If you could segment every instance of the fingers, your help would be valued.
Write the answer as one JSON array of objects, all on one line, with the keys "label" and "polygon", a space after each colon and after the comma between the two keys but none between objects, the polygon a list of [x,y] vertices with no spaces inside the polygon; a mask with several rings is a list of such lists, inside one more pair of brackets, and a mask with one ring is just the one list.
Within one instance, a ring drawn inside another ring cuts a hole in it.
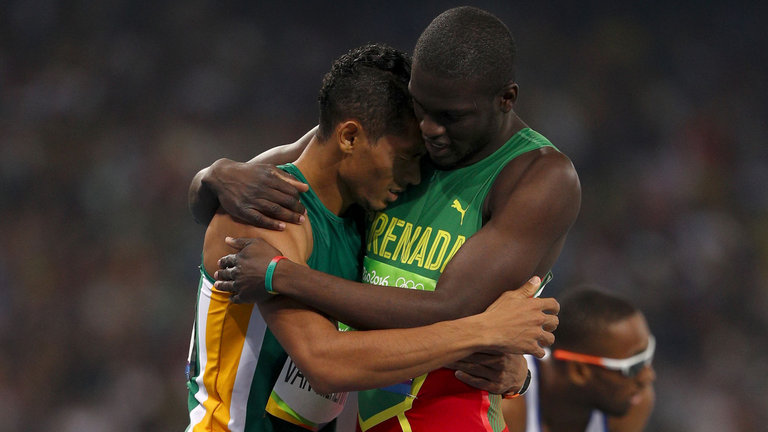
[{"label": "fingers", "polygon": [[273,191],[269,199],[254,199],[250,208],[242,210],[248,214],[248,222],[256,226],[269,229],[273,229],[280,226],[283,230],[286,222],[297,224],[303,223],[306,218],[306,210],[297,197],[296,199]]},{"label": "fingers", "polygon": [[[284,171],[280,170],[275,170],[276,174],[279,176],[291,186],[296,189],[300,192],[307,192],[309,189],[309,185],[300,181],[293,176]],[[290,193],[290,189],[286,190],[283,190],[284,193]]]},{"label": "fingers", "polygon": [[555,315],[547,315],[546,314],[544,323],[542,324],[542,328],[547,332],[552,332],[556,329],[559,324],[559,318]]},{"label": "fingers", "polygon": [[[252,238],[239,238],[225,237],[225,243],[231,247],[235,248],[237,251],[241,250],[256,240]],[[229,255],[226,257],[233,256],[235,255]],[[221,263],[221,259],[219,262]]]},{"label": "fingers", "polygon": [[308,185],[296,179],[289,174],[277,168],[272,167],[266,186],[268,192],[258,204],[257,208],[265,215],[272,218],[289,222],[298,223],[298,219],[305,213],[306,209],[300,201],[300,193],[308,191],[309,187]]},{"label": "fingers", "polygon": [[[498,369],[494,369],[483,364],[470,362],[465,362],[461,361],[454,363],[456,369],[472,376],[488,380],[492,380],[498,377]],[[501,367],[501,365],[497,365],[496,368]]]},{"label": "fingers", "polygon": [[534,276],[528,280],[525,284],[513,292],[519,295],[528,298],[533,297],[538,290],[541,283],[541,279],[538,276]]},{"label": "fingers", "polygon": [[[555,337],[553,333],[549,332],[545,332],[540,339],[539,343],[540,347],[547,347],[551,346],[554,342],[555,341]],[[537,353],[539,357],[543,357],[545,352],[542,348],[538,353]]]},{"label": "fingers", "polygon": [[[218,262],[219,269],[224,269],[234,267],[237,265],[237,254],[229,254],[219,259]],[[232,238],[227,237],[227,241]],[[214,278],[219,279],[215,276],[214,274]]]},{"label": "fingers", "polygon": [[557,315],[560,310],[560,306],[558,302],[553,298],[538,298],[536,299],[539,303],[539,306],[542,311],[548,314]]},{"label": "fingers", "polygon": [[[546,355],[546,351],[539,345],[533,345],[531,349],[525,351],[526,354],[529,354],[541,359],[542,358]],[[554,337],[553,337],[551,342],[550,342],[544,346],[549,346],[553,341],[554,343]]]},{"label": "fingers", "polygon": [[218,182],[222,185],[217,189],[219,202],[226,212],[236,219],[258,227],[275,230],[284,230],[287,223],[302,223],[304,219],[305,208],[300,201],[300,193],[307,191],[309,187],[273,165],[245,163],[238,168],[236,178],[231,174]]},{"label": "fingers", "polygon": [[235,281],[229,280],[217,280],[214,284],[214,286],[217,290],[227,292],[236,293],[237,291],[235,288]]},{"label": "fingers", "polygon": [[[234,218],[241,221],[254,226],[275,231],[283,231],[286,227],[286,222],[293,223],[300,223],[304,220],[295,216],[297,214],[284,209],[281,212],[279,205],[273,203],[269,201],[259,199],[254,201],[253,207],[240,208],[241,216],[237,216],[233,215]],[[274,215],[278,216],[278,219],[270,217],[260,211],[267,211]],[[277,206],[278,210],[266,210],[264,208]]]},{"label": "fingers", "polygon": [[493,381],[489,381],[489,380],[483,377],[478,377],[460,370],[455,372],[455,376],[458,380],[463,382],[468,385],[476,388],[488,391],[490,393],[497,394],[503,391],[503,390],[499,384]]}]

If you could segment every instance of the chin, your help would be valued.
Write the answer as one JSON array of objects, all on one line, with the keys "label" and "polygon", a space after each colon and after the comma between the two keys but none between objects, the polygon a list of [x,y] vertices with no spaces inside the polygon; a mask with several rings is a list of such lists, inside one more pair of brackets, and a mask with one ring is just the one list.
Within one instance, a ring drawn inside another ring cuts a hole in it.
[{"label": "chin", "polygon": [[456,162],[455,161],[444,158],[430,158],[432,165],[439,169],[444,170],[448,170],[456,166]]},{"label": "chin", "polygon": [[608,406],[598,408],[606,414],[610,416],[620,417],[626,415],[631,407],[630,401],[628,401],[620,404],[618,403],[613,403]]},{"label": "chin", "polygon": [[387,206],[387,202],[366,202],[365,206],[364,207],[366,211],[372,212],[376,212],[384,210]]}]

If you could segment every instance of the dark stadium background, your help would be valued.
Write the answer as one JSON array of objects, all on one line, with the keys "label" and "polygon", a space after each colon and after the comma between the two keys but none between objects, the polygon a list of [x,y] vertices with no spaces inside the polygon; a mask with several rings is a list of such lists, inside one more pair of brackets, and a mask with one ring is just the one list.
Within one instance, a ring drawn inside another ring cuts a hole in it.
[{"label": "dark stadium background", "polygon": [[[203,228],[194,223],[186,207],[187,185],[196,171],[222,156],[243,160],[275,144],[292,141],[316,123],[315,100],[321,77],[336,56],[368,41],[382,41],[408,51],[431,18],[456,3],[433,1],[332,2],[7,0],[0,3],[0,192],[0,431],[182,431],[186,424],[184,369],[192,317]],[[766,7],[734,1],[602,2],[472,2],[504,19],[518,40],[520,96],[516,111],[572,158],[583,184],[583,208],[556,268],[550,296],[586,282],[626,295],[643,308],[657,337],[657,404],[648,431],[756,431],[768,424],[768,175]]]}]

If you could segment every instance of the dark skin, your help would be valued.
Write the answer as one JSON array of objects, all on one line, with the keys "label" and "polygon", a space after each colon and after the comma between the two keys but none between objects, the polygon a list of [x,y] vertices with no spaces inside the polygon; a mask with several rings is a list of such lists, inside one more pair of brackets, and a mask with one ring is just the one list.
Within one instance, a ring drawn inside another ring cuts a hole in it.
[{"label": "dark skin", "polygon": [[[363,329],[413,327],[475,314],[483,310],[506,290],[520,285],[534,274],[543,275],[550,269],[562,249],[568,230],[575,220],[580,207],[580,185],[573,166],[567,157],[551,148],[542,148],[521,155],[508,164],[496,179],[483,205],[485,223],[479,231],[468,239],[446,267],[433,293],[352,282],[314,271],[284,260],[276,268],[273,280],[274,290],[312,306],[357,328]],[[470,164],[490,154],[527,125],[512,111],[518,91],[517,84],[509,83],[490,96],[480,80],[459,82],[442,79],[419,69],[417,60],[413,68],[410,88],[417,105],[416,113],[432,160],[447,168]],[[263,291],[263,280],[267,263],[280,252],[262,242],[242,241],[230,244],[243,250],[220,260],[217,285],[219,289],[240,293],[245,290]],[[241,201],[248,184],[257,179],[228,177],[228,184],[242,184],[223,192],[222,206],[237,217],[245,219],[238,206],[228,207],[223,203]],[[550,327],[544,315],[556,313],[555,309],[531,302],[531,310],[521,311],[520,316],[538,323],[545,330]],[[542,330],[541,341],[525,351],[543,357],[546,333]],[[240,198],[227,194],[240,188]],[[483,365],[475,372],[484,376]]]},{"label": "dark skin", "polygon": [[[591,365],[574,362],[562,362],[549,358],[539,362],[539,392],[541,429],[545,432],[584,431],[588,423],[593,409],[599,409],[607,415],[610,432],[642,432],[647,424],[655,402],[654,388],[655,372],[650,364],[634,377],[624,377],[617,371],[607,370]],[[646,320],[640,312],[630,317],[616,322],[606,328],[603,333],[594,335],[593,340],[599,341],[600,355],[615,358],[626,358],[643,351],[647,346],[649,331]],[[503,401],[503,412],[510,432],[525,432],[526,405],[524,397]]]},{"label": "dark skin", "polygon": [[[303,222],[305,210],[299,199],[299,193],[308,191],[308,185],[295,180],[288,174],[273,165],[297,160],[317,131],[315,127],[294,143],[278,146],[261,154],[244,164],[239,164],[227,159],[219,159],[210,166],[198,172],[191,182],[188,194],[190,211],[197,222],[207,225],[220,205],[235,219],[258,227],[275,230],[285,230],[285,222],[298,224]],[[250,178],[259,180],[245,184],[241,180]]]}]

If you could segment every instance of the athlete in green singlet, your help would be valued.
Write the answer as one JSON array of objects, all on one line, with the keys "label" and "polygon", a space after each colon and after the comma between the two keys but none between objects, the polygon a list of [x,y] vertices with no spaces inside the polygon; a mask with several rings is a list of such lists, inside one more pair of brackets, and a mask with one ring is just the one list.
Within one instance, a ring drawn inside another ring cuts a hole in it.
[{"label": "athlete in green singlet", "polygon": [[[373,332],[338,332],[334,321],[286,296],[267,296],[257,300],[257,309],[246,292],[233,293],[215,288],[211,274],[215,272],[219,256],[234,251],[225,241],[225,236],[256,237],[279,248],[288,259],[305,266],[350,278],[356,277],[361,240],[353,219],[345,217],[354,204],[371,211],[384,209],[407,185],[419,182],[419,156],[424,152],[407,89],[411,63],[403,53],[382,45],[367,45],[340,57],[325,78],[320,99],[320,129],[294,163],[280,167],[299,179],[304,191],[301,197],[308,210],[304,225],[292,225],[282,232],[262,229],[236,220],[221,210],[213,217],[206,231],[188,383],[191,430],[240,431],[291,431],[323,429],[340,412],[345,396],[331,393],[388,385],[431,370],[481,350],[519,351],[519,337],[507,334],[499,325],[508,313],[532,302],[527,297],[535,292],[536,278],[519,290],[503,297],[480,315],[413,329],[397,329]],[[528,325],[534,332],[529,342],[550,344],[557,317],[545,316],[542,310],[557,309],[556,301],[537,299],[539,313],[547,323]],[[477,326],[484,329],[480,339],[471,330]],[[422,346],[422,340],[431,340],[429,346]]]},{"label": "athlete in green singlet", "polygon": [[[506,26],[493,16],[476,8],[460,7],[441,14],[423,32],[416,45],[409,88],[432,165],[423,175],[423,186],[406,193],[389,210],[374,217],[367,240],[366,279],[386,286],[356,284],[282,261],[275,270],[275,289],[281,294],[304,302],[359,329],[410,327],[472,314],[482,310],[504,291],[535,275],[547,275],[563,246],[568,230],[575,220],[580,206],[580,185],[571,161],[530,128],[513,111],[519,90],[514,78],[514,41]],[[360,398],[360,427],[371,430],[420,431],[442,430],[497,431],[505,429],[499,409],[499,397],[462,385],[451,372],[441,371]],[[226,211],[252,221],[252,203],[241,203],[249,184],[260,180],[256,172],[248,177],[232,163],[221,162],[198,176],[205,188],[191,187],[192,206],[199,221],[211,213],[198,204],[217,199],[226,204]],[[234,292],[258,295],[267,263],[278,251],[259,241],[240,241],[232,244],[243,250],[221,259],[218,286]],[[497,380],[500,376],[488,372],[486,357],[479,356],[458,365],[466,372],[455,374],[464,382],[502,394],[510,388],[493,386],[487,379]],[[520,324],[532,316],[523,308],[508,318],[509,331],[514,333]],[[510,390],[519,390],[526,366],[521,356],[513,360],[521,367],[508,369],[517,380]],[[280,185],[287,210],[301,208],[289,198],[295,193]],[[538,357],[545,353],[539,345],[525,348]],[[241,185],[228,192],[221,185]]]}]

